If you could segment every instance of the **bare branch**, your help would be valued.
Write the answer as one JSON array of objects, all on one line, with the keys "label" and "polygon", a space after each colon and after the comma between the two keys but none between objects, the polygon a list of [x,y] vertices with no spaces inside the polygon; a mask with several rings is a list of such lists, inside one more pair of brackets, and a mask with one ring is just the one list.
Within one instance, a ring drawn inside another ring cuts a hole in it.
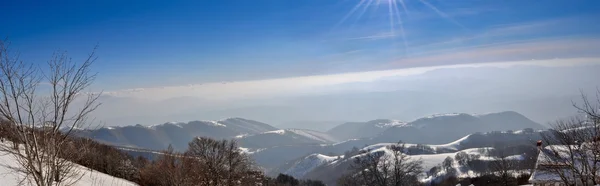
[{"label": "bare branch", "polygon": [[[94,111],[99,105],[97,101],[99,94],[87,94],[86,100],[80,108],[74,108],[74,103],[94,81],[96,74],[90,74],[90,68],[96,58],[93,51],[83,63],[74,63],[67,56],[66,52],[56,52],[48,63],[49,70],[47,72],[33,65],[26,64],[8,50],[6,42],[0,41],[0,96],[0,119],[2,119],[2,133],[8,140],[13,142],[13,147],[1,146],[0,151],[9,153],[16,159],[19,166],[14,166],[15,171],[23,173],[28,180],[38,185],[44,186],[55,185],[69,185],[77,181],[82,175],[71,160],[75,160],[77,153],[64,153],[63,151],[70,147],[69,138],[73,129],[86,123],[88,114]],[[42,80],[47,81],[50,86],[49,92],[44,92],[40,89]],[[63,133],[63,127],[67,132]]]}]

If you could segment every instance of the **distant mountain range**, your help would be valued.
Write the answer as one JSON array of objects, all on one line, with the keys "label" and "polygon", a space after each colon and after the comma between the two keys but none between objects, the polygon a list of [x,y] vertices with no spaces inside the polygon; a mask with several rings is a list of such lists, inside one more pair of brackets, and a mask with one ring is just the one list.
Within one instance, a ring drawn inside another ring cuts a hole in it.
[{"label": "distant mountain range", "polygon": [[201,136],[219,139],[231,139],[243,134],[258,134],[269,131],[278,130],[278,129],[267,124],[255,121],[238,118],[230,118],[218,121],[191,121],[186,123],[180,122],[172,122],[151,126],[145,126],[139,125],[120,127],[105,127],[93,130],[79,130],[76,134],[80,136],[90,138],[105,143],[113,145],[134,147],[158,150],[162,150],[171,145],[178,150],[183,150],[187,149],[187,144],[195,137]]},{"label": "distant mountain range", "polygon": [[388,141],[401,140],[405,142],[434,144],[447,143],[471,133],[480,132],[514,130],[519,130],[524,128],[541,129],[546,128],[516,112],[510,111],[503,112],[486,114],[467,114],[463,113],[445,114],[437,114],[421,118],[407,123],[395,120],[390,120],[382,119],[365,122],[351,122],[342,124],[328,131],[333,137],[343,140],[366,138],[374,137],[376,141]]},{"label": "distant mountain range", "polygon": [[[433,146],[437,153],[448,153],[469,148],[479,148],[502,142],[511,143],[528,143],[536,137],[518,134],[510,135],[514,131],[528,128],[529,133],[545,127],[516,112],[507,111],[498,113],[482,114],[467,114],[463,113],[447,114],[438,114],[425,117],[409,122],[404,122],[396,120],[381,119],[364,122],[350,122],[341,124],[325,132],[303,129],[280,129],[264,123],[240,118],[232,118],[216,121],[210,121],[172,122],[151,126],[136,125],[123,127],[105,127],[93,130],[78,130],[76,134],[108,144],[125,147],[133,147],[127,151],[133,154],[142,156],[145,152],[137,152],[134,148],[161,150],[171,145],[177,150],[183,151],[194,137],[201,136],[219,139],[232,139],[239,142],[241,149],[253,157],[257,164],[272,173],[287,172],[293,163],[306,158],[321,162],[328,162],[332,160],[323,156],[333,157],[341,155],[354,147],[360,148],[377,144],[394,143],[400,141],[412,144],[447,144]],[[482,133],[489,132],[496,135],[500,131],[510,131],[504,135],[512,137],[493,136]]]},{"label": "distant mountain range", "polygon": [[508,111],[505,112],[475,115],[460,113],[435,115],[418,119],[403,125],[390,127],[374,138],[378,141],[386,141],[401,140],[410,143],[439,144],[448,143],[471,133],[497,131],[518,130],[526,128],[539,129],[544,129],[545,127],[535,122],[516,112]]}]

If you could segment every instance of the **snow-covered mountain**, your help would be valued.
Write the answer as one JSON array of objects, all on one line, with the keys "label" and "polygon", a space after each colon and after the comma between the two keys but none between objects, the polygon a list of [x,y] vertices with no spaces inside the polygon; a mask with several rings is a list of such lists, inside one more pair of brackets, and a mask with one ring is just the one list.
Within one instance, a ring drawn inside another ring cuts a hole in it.
[{"label": "snow-covered mountain", "polygon": [[527,128],[536,129],[544,129],[545,127],[530,120],[521,114],[511,111],[487,114],[467,114],[463,113],[434,115],[418,119],[403,125],[391,127],[375,137],[377,141],[396,141],[401,140],[408,143],[441,144],[450,142],[472,133],[498,131],[519,130]]},{"label": "snow-covered mountain", "polygon": [[305,129],[284,129],[280,130],[269,131],[257,134],[251,135],[241,135],[237,137],[237,139],[242,147],[255,149],[289,145],[314,144],[330,144],[336,142],[337,140],[326,133]]},{"label": "snow-covered mountain", "polygon": [[380,119],[364,122],[348,122],[337,126],[327,131],[327,133],[341,140],[345,140],[352,139],[373,137],[391,127],[396,126],[401,126],[407,124],[397,120]]},{"label": "snow-covered mountain", "polygon": [[[342,142],[325,145],[300,145],[280,146],[262,149],[258,150],[251,154],[257,163],[265,168],[275,175],[281,172],[285,171],[286,167],[304,157],[308,155],[316,153],[330,155],[334,156],[341,155],[355,147],[360,148],[366,147],[375,148],[392,144],[397,142],[397,140],[389,141],[379,141],[379,138],[366,138],[364,139],[349,140]],[[451,153],[471,148],[490,147],[504,144],[515,145],[531,145],[541,138],[540,133],[545,131],[527,130],[479,133],[468,134],[452,142],[441,144],[422,144],[406,143],[412,154],[428,154]],[[424,146],[431,150],[424,151],[419,149]]]},{"label": "snow-covered mountain", "polygon": [[[185,150],[189,141],[194,137],[201,136],[219,139],[233,139],[239,142],[244,152],[248,153],[254,159],[256,163],[270,173],[284,173],[293,165],[298,164],[311,165],[310,162],[301,163],[300,161],[307,161],[315,158],[306,158],[312,154],[319,154],[331,157],[340,156],[354,147],[361,148],[369,146],[374,148],[378,145],[383,145],[400,141],[406,142],[411,149],[412,155],[425,154],[453,153],[470,148],[489,147],[499,143],[514,144],[532,144],[539,139],[539,133],[536,129],[542,129],[542,126],[515,112],[501,112],[489,114],[441,114],[424,117],[407,123],[394,120],[376,120],[360,123],[345,123],[325,133],[306,129],[279,129],[263,123],[239,118],[234,118],[218,121],[194,121],[186,123],[173,122],[151,126],[106,127],[96,130],[79,130],[79,134],[102,142],[116,145],[161,150],[171,144],[178,150]],[[145,153],[134,150],[129,150],[131,154],[139,155]],[[357,138],[338,141],[335,134],[343,138]],[[338,135],[345,133],[352,134],[353,136]]]},{"label": "snow-covered mountain", "polygon": [[94,130],[79,130],[76,134],[81,136],[90,138],[104,143],[121,146],[128,146],[160,150],[165,149],[170,143],[176,149],[183,150],[187,148],[187,144],[195,137],[200,136],[209,137],[217,139],[229,139],[239,135],[248,134],[258,134],[269,131],[278,130],[276,128],[264,123],[240,118],[231,118],[218,121],[191,121],[186,123],[182,122],[170,122],[158,125],[148,126],[139,125],[120,127],[105,127]]},{"label": "snow-covered mountain", "polygon": [[496,113],[482,114],[450,113],[448,114],[436,114],[420,118],[410,122],[403,122],[396,120],[379,119],[366,122],[351,122],[345,123],[331,129],[327,133],[341,140],[368,138],[374,137],[383,142],[388,141],[392,142],[400,140],[411,143],[423,143],[434,144],[447,143],[469,134],[477,132],[503,131],[510,130],[520,130],[526,128],[539,129],[543,129],[543,126],[535,122],[516,112],[510,111]]}]

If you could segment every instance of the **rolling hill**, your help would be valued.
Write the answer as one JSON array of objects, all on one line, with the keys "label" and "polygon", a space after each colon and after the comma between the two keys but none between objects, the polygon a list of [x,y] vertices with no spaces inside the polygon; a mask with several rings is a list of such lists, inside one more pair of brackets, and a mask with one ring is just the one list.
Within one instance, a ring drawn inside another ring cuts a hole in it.
[{"label": "rolling hill", "polygon": [[183,150],[187,149],[187,144],[195,137],[200,136],[218,139],[231,139],[238,135],[257,134],[269,131],[277,130],[277,128],[271,126],[260,122],[239,118],[230,118],[225,120],[215,121],[191,121],[186,123],[182,122],[171,122],[158,125],[148,126],[139,125],[120,127],[105,127],[93,130],[80,130],[76,132],[76,135],[89,138],[112,145],[137,147],[149,149],[160,150],[165,149],[170,143],[176,150]]}]

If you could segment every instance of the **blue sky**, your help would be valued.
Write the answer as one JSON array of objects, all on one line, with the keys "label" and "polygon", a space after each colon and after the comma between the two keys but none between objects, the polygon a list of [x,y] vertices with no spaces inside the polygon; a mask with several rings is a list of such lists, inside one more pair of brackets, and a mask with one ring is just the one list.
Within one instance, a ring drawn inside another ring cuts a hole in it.
[{"label": "blue sky", "polygon": [[[67,50],[75,60],[81,59],[98,44],[98,59],[94,70],[100,72],[96,87],[108,90],[186,85],[210,82],[239,81],[383,70],[411,67],[519,60],[539,58],[595,57],[600,34],[599,14],[600,1],[576,1],[560,0],[536,1],[511,0],[501,1],[475,0],[448,1],[438,0],[337,0],[268,0],[188,1],[64,1],[58,2],[2,1],[0,8],[0,15],[3,19],[0,25],[0,36],[9,38],[13,48],[21,53],[22,59],[38,63],[44,63],[55,50]],[[394,13],[390,21],[390,10]]]}]

